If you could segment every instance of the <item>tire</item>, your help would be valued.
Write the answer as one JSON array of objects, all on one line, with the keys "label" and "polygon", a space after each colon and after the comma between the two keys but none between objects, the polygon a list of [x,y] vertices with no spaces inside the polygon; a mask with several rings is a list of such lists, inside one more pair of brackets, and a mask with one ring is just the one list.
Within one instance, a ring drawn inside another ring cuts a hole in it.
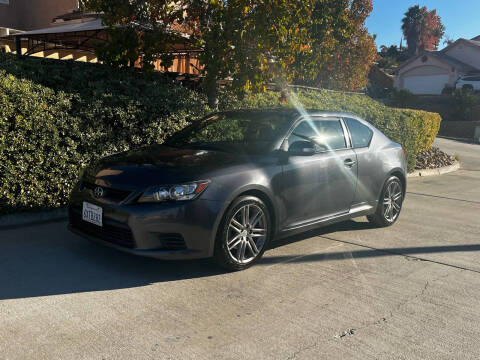
[{"label": "tire", "polygon": [[404,193],[403,184],[397,176],[391,176],[385,183],[378,203],[376,211],[373,215],[366,216],[370,223],[378,227],[387,227],[393,225],[398,219],[402,208]]},{"label": "tire", "polygon": [[462,89],[468,91],[472,91],[473,93],[474,89],[473,85],[467,84],[466,84],[462,86]]},{"label": "tire", "polygon": [[234,201],[223,217],[216,237],[214,253],[214,259],[217,264],[226,269],[232,271],[236,271],[243,270],[251,266],[259,260],[270,243],[273,232],[270,214],[267,207],[259,198],[251,196],[241,196]]}]

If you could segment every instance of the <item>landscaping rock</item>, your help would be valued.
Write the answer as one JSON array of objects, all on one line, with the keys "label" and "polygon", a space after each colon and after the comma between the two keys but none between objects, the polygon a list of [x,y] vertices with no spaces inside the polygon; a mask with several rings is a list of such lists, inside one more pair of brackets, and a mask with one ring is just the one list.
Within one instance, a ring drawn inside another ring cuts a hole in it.
[{"label": "landscaping rock", "polygon": [[439,149],[440,148],[433,147],[430,150],[417,154],[417,160],[416,164],[415,169],[419,170],[422,169],[434,169],[452,165],[454,164],[456,160],[454,156],[449,155]]}]

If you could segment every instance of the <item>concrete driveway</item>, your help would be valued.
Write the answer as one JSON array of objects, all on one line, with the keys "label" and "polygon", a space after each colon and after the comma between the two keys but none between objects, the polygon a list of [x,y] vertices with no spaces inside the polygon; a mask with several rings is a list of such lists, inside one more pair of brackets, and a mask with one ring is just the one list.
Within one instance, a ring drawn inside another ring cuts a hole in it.
[{"label": "concrete driveway", "polygon": [[394,228],[373,230],[363,218],[327,228],[276,244],[259,265],[241,273],[223,273],[208,261],[164,262],[136,257],[90,243],[67,232],[63,222],[0,232],[0,359],[381,359],[480,359],[480,162],[480,146],[438,139],[438,146],[460,156],[464,169],[441,177],[411,179],[402,216]]}]

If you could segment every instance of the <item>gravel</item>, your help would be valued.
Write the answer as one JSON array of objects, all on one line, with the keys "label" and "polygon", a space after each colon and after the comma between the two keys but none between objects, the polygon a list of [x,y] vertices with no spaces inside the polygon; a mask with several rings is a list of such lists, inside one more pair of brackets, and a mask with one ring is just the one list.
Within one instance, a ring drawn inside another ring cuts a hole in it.
[{"label": "gravel", "polygon": [[416,170],[425,169],[434,169],[452,165],[454,164],[456,160],[455,157],[447,154],[436,147],[432,147],[429,151],[422,152],[417,155]]}]

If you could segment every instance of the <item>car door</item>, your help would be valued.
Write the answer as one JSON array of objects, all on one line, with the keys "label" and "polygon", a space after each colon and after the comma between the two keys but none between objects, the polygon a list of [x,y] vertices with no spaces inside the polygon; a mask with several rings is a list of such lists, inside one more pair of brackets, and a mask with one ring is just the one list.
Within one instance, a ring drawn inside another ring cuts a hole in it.
[{"label": "car door", "polygon": [[[282,194],[285,212],[285,228],[291,228],[340,214],[348,212],[355,195],[357,176],[356,154],[350,147],[350,142],[343,120],[336,118],[314,118],[301,119],[293,128],[285,140],[284,149],[288,149],[288,155],[283,167],[283,189]],[[292,151],[302,145],[308,139],[312,139],[314,151],[307,155],[299,155],[297,151]]]},{"label": "car door", "polygon": [[379,161],[378,154],[371,151],[370,147],[373,137],[373,130],[365,124],[362,124],[359,120],[346,117],[343,120],[350,134],[352,148],[355,152],[357,157],[357,186],[354,200],[352,205],[359,205],[367,203],[373,204],[378,199],[378,189],[382,188],[384,179],[373,175],[377,173],[379,169]]}]

